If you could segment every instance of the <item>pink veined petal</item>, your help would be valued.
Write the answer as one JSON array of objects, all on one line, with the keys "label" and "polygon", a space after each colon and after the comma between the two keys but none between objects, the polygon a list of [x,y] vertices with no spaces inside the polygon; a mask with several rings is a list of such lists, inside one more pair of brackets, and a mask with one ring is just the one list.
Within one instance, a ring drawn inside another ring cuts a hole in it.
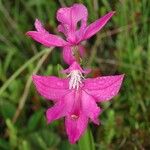
[{"label": "pink veined petal", "polygon": [[81,106],[81,89],[80,88],[77,90],[71,90],[73,91],[73,95],[72,104],[73,104],[71,110],[69,114],[72,118],[78,118],[80,116]]},{"label": "pink veined petal", "polygon": [[64,47],[63,48],[63,53],[62,53],[64,61],[68,64],[70,65],[71,64],[75,61],[75,57],[73,55],[72,47],[70,46],[66,46]]},{"label": "pink veined petal", "polygon": [[71,43],[72,44],[78,44],[81,40],[83,36],[84,30],[86,28],[87,20],[88,13],[86,7],[82,4],[75,4],[71,7],[67,7],[61,8],[57,11],[57,20],[61,23],[58,27],[58,31],[64,33],[67,38],[67,41]]},{"label": "pink veined petal", "polygon": [[81,43],[84,39],[84,36],[86,27],[82,28],[81,28],[75,32],[75,40],[76,44],[77,44]]},{"label": "pink veined petal", "polygon": [[62,71],[64,73],[68,73],[68,74],[75,70],[79,70],[81,73],[84,73],[84,71],[81,67],[78,62],[75,61],[69,66],[70,67]]},{"label": "pink veined petal", "polygon": [[47,31],[45,30],[41,22],[37,19],[36,18],[35,25],[35,29],[36,27],[37,31],[29,31],[25,34],[27,35],[34,39],[36,41],[42,44],[47,47],[53,46],[57,46],[59,47],[67,45],[67,42],[60,37],[56,35],[52,34],[51,34]]},{"label": "pink veined petal", "polygon": [[60,24],[60,26],[59,24],[57,28],[58,32],[62,32],[67,38],[68,31],[68,28],[65,26],[62,25],[64,24]]},{"label": "pink veined petal", "polygon": [[71,16],[71,8],[69,7],[66,7],[58,9],[57,14],[57,20],[63,24],[68,24],[69,25],[71,21],[70,14]]},{"label": "pink veined petal", "polygon": [[95,34],[102,29],[102,28],[109,20],[113,15],[115,12],[113,11],[114,12],[110,12],[105,15],[99,19],[92,23],[85,29],[85,33],[83,39],[84,40],[88,39],[89,38]]},{"label": "pink veined petal", "polygon": [[37,31],[43,33],[41,32],[48,34],[48,31],[45,30],[40,20],[36,19],[34,24]]},{"label": "pink veined petal", "polygon": [[84,91],[82,91],[82,101],[81,99],[82,103],[82,109],[84,114],[92,120],[95,124],[99,125],[99,121],[98,117],[101,111],[99,107],[97,105],[95,101],[92,96],[91,96]]},{"label": "pink veined petal", "polygon": [[[87,8],[82,4],[74,4],[71,11],[72,20],[72,24],[74,24],[76,29],[79,28],[83,29],[84,28],[86,27],[88,14]],[[81,22],[81,23],[80,27],[77,27],[77,24],[80,20]]]},{"label": "pink veined petal", "polygon": [[68,43],[58,36],[51,34],[45,34],[40,32],[34,31],[29,31],[25,34],[27,35],[34,39],[36,41],[42,44],[47,47],[56,46],[61,47],[67,45]]},{"label": "pink veined petal", "polygon": [[46,115],[47,123],[51,123],[53,121],[63,117],[67,114],[67,112],[65,104],[67,104],[62,100],[60,100],[57,102],[56,103],[53,107],[49,108],[46,112]]},{"label": "pink veined petal", "polygon": [[71,93],[67,94],[63,97],[58,102],[57,101],[55,105],[47,110],[46,113],[47,122],[50,123],[53,121],[63,117],[67,115],[71,111],[73,103],[72,105],[73,93],[74,92],[69,92]]},{"label": "pink veined petal", "polygon": [[52,76],[41,76],[35,75],[33,76],[32,77],[33,81],[35,86],[36,86],[36,88],[40,95],[41,95],[47,99],[50,100],[56,100],[60,99],[69,92],[68,87],[69,87],[68,85],[68,81],[69,83],[68,79],[60,79],[56,77]]},{"label": "pink veined petal", "polygon": [[92,79],[87,79],[84,81],[84,85],[83,89],[90,95],[94,97],[98,102],[107,101],[111,99],[115,96],[116,96],[120,89],[123,79],[124,75],[117,75],[113,76],[108,76],[100,77]]},{"label": "pink veined petal", "polygon": [[78,119],[74,119],[72,118],[68,115],[65,120],[66,131],[69,138],[70,143],[74,144],[78,139],[79,141],[79,139],[84,133],[87,127],[88,121],[88,117],[84,115],[85,114],[81,112],[79,117]]},{"label": "pink veined petal", "polygon": [[71,7],[67,7],[61,8],[57,11],[57,20],[63,24],[65,24],[69,25],[69,28],[72,32],[72,30],[75,31],[77,27],[77,21],[78,23],[81,19],[81,27],[85,27],[86,25],[87,18],[88,14],[86,7],[82,4],[75,4]]}]

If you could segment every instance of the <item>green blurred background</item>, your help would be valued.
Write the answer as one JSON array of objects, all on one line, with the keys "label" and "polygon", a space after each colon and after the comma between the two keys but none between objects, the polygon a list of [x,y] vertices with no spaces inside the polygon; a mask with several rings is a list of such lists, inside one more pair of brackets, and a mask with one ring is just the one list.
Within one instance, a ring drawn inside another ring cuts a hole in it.
[{"label": "green blurred background", "polygon": [[35,18],[39,18],[44,24],[47,30],[58,35],[56,28],[58,24],[55,17],[56,10],[63,6],[69,6],[76,2],[80,2],[87,6],[89,13],[88,23],[92,22],[109,11],[115,10],[116,14],[103,29],[103,30],[89,40],[85,44],[87,57],[84,61],[84,65],[92,67],[92,76],[103,75],[111,75],[125,73],[125,79],[121,90],[118,96],[114,98],[111,102],[100,104],[103,109],[103,112],[100,117],[101,122],[101,126],[97,126],[90,124],[94,138],[94,144],[97,150],[150,150],[150,1],[148,0],[60,0],[0,0],[0,150],[78,150],[78,145],[70,145],[67,139],[63,123],[63,119],[47,125],[44,117],[45,111],[52,103],[46,101],[38,95],[31,81],[31,75],[34,73],[45,75],[52,75],[63,76],[58,72],[63,68],[67,68],[61,57],[61,50],[57,48],[52,52],[29,38],[25,34],[28,30],[33,30]]}]

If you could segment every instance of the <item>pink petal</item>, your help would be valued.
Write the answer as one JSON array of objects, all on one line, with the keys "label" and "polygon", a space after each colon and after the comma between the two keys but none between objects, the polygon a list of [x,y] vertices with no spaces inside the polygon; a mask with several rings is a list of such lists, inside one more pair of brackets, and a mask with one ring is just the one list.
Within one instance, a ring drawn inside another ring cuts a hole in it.
[{"label": "pink petal", "polygon": [[65,104],[63,100],[61,100],[57,102],[54,106],[50,108],[46,111],[46,115],[47,123],[51,123],[53,121],[63,117],[67,114],[67,112]]},{"label": "pink petal", "polygon": [[88,121],[88,117],[87,117],[82,113],[80,113],[80,115],[78,119],[74,119],[69,116],[66,117],[65,121],[66,131],[69,138],[70,143],[74,144],[78,139],[79,141],[79,139],[84,133],[87,127]]},{"label": "pink petal", "polygon": [[80,4],[75,4],[71,7],[67,7],[61,8],[57,11],[57,20],[63,24],[65,24],[69,25],[69,30],[74,30],[72,31],[76,30],[77,25],[77,21],[78,23],[81,19],[81,27],[85,27],[86,25],[87,17],[88,13],[86,7],[84,5]]},{"label": "pink petal", "polygon": [[60,26],[59,24],[57,28],[58,32],[62,32],[67,38],[68,31],[69,33],[68,29],[68,27],[67,29],[65,25],[64,27],[61,23]]},{"label": "pink petal", "polygon": [[109,20],[113,15],[115,12],[110,12],[108,13],[104,16],[97,20],[91,24],[85,29],[84,40],[89,38],[95,34],[102,29],[102,28]]},{"label": "pink petal", "polygon": [[70,73],[75,70],[80,70],[78,71],[83,72],[83,70],[80,66],[79,63],[78,63],[75,61],[69,66],[70,67],[64,70],[63,69],[63,73]]},{"label": "pink petal", "polygon": [[25,33],[36,41],[42,44],[47,47],[56,46],[61,47],[67,45],[67,41],[66,43],[64,40],[57,36],[52,34],[45,34],[35,31],[28,31],[30,32]]},{"label": "pink petal", "polygon": [[[76,60],[73,53],[73,48],[75,47],[71,46],[65,46],[63,49],[63,58],[66,63],[70,65],[75,61],[76,61]],[[81,57],[84,55],[84,51],[85,51],[83,46],[79,45],[78,48],[79,53]]]},{"label": "pink petal", "polygon": [[116,75],[114,76],[108,76],[100,77],[92,79],[87,79],[84,81],[84,85],[83,89],[90,95],[94,97],[98,102],[105,101],[107,101],[111,99],[115,96],[116,96],[120,89],[123,79],[124,75]]},{"label": "pink petal", "polygon": [[68,86],[68,81],[69,83],[68,79],[60,79],[56,77],[50,76],[42,76],[34,75],[32,78],[37,90],[39,93],[40,94],[47,99],[52,100],[56,100],[61,98],[68,93],[69,93]]},{"label": "pink petal", "polygon": [[55,105],[47,110],[46,113],[47,122],[50,123],[53,121],[63,117],[67,115],[71,111],[73,103],[72,102],[73,96],[73,92],[69,92],[71,93],[67,94],[63,97],[62,98],[62,99],[57,102],[56,103]]},{"label": "pink petal", "polygon": [[39,21],[41,20],[36,19],[34,24],[37,31],[43,33],[41,32],[48,34],[48,31],[45,30],[41,22]]},{"label": "pink petal", "polygon": [[65,46],[63,49],[63,53],[62,53],[64,61],[68,64],[70,65],[71,64],[75,61],[75,57],[73,55],[72,47],[70,46]]},{"label": "pink petal", "polygon": [[68,73],[68,74],[75,70],[78,70],[82,73],[86,74],[90,73],[91,69],[85,69],[83,70],[78,62],[75,61],[69,66],[70,67],[64,70],[62,70],[62,73]]},{"label": "pink petal", "polygon": [[[80,4],[75,4],[71,7],[67,7],[61,8],[57,11],[57,20],[61,23],[58,27],[58,31],[64,33],[67,38],[67,42],[68,41],[72,44],[78,44],[82,39],[85,27],[86,27],[88,13],[86,7],[84,5]],[[80,25],[78,24],[79,22],[80,24]]]},{"label": "pink petal", "polygon": [[37,18],[35,22],[35,29],[36,27],[37,31],[29,31],[25,34],[27,35],[34,39],[36,41],[42,44],[47,47],[54,46],[61,46],[59,47],[67,45],[67,42],[62,39],[61,37],[51,34],[49,34],[49,32],[44,29],[42,24]]},{"label": "pink petal", "polygon": [[95,124],[99,124],[99,122],[98,117],[101,111],[99,107],[97,105],[95,101],[92,96],[91,96],[84,91],[82,91],[82,105],[83,113],[92,120]]}]

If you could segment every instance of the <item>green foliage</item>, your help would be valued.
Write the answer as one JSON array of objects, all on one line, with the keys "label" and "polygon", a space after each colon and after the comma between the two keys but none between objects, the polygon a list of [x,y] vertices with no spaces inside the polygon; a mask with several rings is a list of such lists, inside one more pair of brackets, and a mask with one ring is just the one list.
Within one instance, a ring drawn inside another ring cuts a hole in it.
[{"label": "green foliage", "polygon": [[8,128],[9,137],[9,141],[10,145],[13,149],[17,147],[17,130],[15,126],[13,124],[10,119],[6,119],[6,124]]},{"label": "green foliage", "polygon": [[[89,15],[88,23],[91,23],[102,15],[111,10],[115,10],[116,14],[103,30],[90,40],[86,44],[88,64],[98,69],[101,74],[118,74],[125,73],[125,79],[119,95],[110,102],[102,104],[103,112],[101,115],[101,126],[92,125],[92,135],[94,136],[95,148],[88,148],[92,145],[88,141],[92,140],[90,134],[86,133],[79,143],[81,149],[98,149],[102,150],[111,149],[142,149],[150,149],[150,87],[150,30],[149,26],[150,14],[150,5],[149,0],[111,0],[61,0],[57,1],[53,0],[18,0],[14,1],[6,0],[0,0],[0,77],[0,149],[5,150],[15,149],[24,150],[32,150],[36,149],[41,150],[75,150],[79,149],[77,145],[72,145],[68,143],[62,119],[61,121],[56,121],[50,125],[47,125],[44,116],[46,109],[51,106],[51,103],[43,100],[36,92],[29,79],[30,75],[37,70],[38,74],[49,75],[65,76],[59,72],[67,67],[62,65],[60,49],[55,48],[53,53],[49,54],[49,50],[25,36],[25,32],[34,28],[33,25],[35,18],[39,18],[44,24],[47,30],[52,33],[56,33],[57,22],[55,16],[57,9],[64,5],[68,6],[78,2],[82,3],[88,7]],[[37,65],[45,54],[48,55],[40,68]],[[15,118],[17,113],[20,114]],[[21,109],[17,106],[21,105]]]},{"label": "green foliage", "polygon": [[12,118],[15,113],[16,109],[15,105],[6,100],[6,102],[5,100],[2,104],[3,107],[1,107],[1,110],[0,110],[3,117],[3,118],[7,119],[8,118]]},{"label": "green foliage", "polygon": [[79,142],[79,149],[82,150],[86,149],[87,150],[95,150],[94,140],[91,132],[90,128],[88,129],[87,130],[84,134],[83,137],[82,136]]},{"label": "green foliage", "polygon": [[43,112],[44,114],[43,110],[39,110],[33,114],[29,119],[28,121],[27,128],[30,132],[33,131],[38,130],[38,127],[43,117]]}]

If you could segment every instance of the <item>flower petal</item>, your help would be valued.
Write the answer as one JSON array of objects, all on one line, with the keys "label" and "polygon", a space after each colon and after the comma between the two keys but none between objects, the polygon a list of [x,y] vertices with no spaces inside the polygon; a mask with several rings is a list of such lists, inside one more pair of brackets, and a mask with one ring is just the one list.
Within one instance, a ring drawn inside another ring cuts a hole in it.
[{"label": "flower petal", "polygon": [[41,22],[40,21],[36,19],[35,24],[35,29],[36,27],[37,31],[29,31],[25,34],[27,35],[34,39],[36,41],[42,44],[47,47],[53,46],[57,46],[59,47],[67,45],[67,42],[62,39],[61,37],[51,34],[49,34],[49,32],[44,29]]},{"label": "flower petal", "polygon": [[88,14],[87,10],[85,6],[81,4],[75,4],[71,7],[67,7],[61,8],[57,11],[57,20],[61,23],[58,27],[58,31],[64,33],[67,38],[67,41],[72,44],[77,44],[82,40],[83,34],[85,32],[83,32],[86,27],[87,22],[87,18]]},{"label": "flower petal", "polygon": [[46,112],[46,115],[47,123],[51,123],[53,121],[63,117],[67,114],[67,112],[65,104],[63,100],[61,100],[57,102],[56,103],[53,107],[49,108]]},{"label": "flower petal", "polygon": [[61,100],[57,101],[55,105],[47,110],[46,113],[47,122],[50,123],[53,121],[63,117],[67,115],[71,111],[73,103],[72,102],[73,96],[73,92],[68,93],[70,94],[66,94],[64,97],[63,96]]},{"label": "flower petal", "polygon": [[61,8],[57,11],[57,20],[63,24],[67,24],[69,26],[69,30],[74,31],[75,31],[77,27],[77,23],[81,20],[81,28],[85,27],[86,25],[87,18],[88,14],[86,7],[82,4],[75,4],[71,7],[67,7]]},{"label": "flower petal", "polygon": [[47,34],[49,32],[45,30],[40,20],[36,19],[34,25],[36,29],[38,32],[42,32]]},{"label": "flower petal", "polygon": [[37,90],[41,95],[47,99],[53,100],[57,100],[61,98],[68,93],[69,93],[68,87],[69,89],[68,82],[69,82],[68,79],[60,79],[56,77],[50,76],[42,76],[34,75],[32,78]]},{"label": "flower petal", "polygon": [[74,119],[69,116],[66,117],[65,121],[66,131],[69,138],[70,143],[74,144],[84,133],[87,127],[88,121],[88,117],[86,116],[82,113],[80,113],[80,115],[78,119]]},{"label": "flower petal", "polygon": [[91,96],[84,91],[82,91],[82,98],[81,102],[82,100],[82,105],[83,113],[92,120],[95,124],[99,125],[99,122],[98,117],[101,111],[99,107],[97,105],[95,101],[92,96]]},{"label": "flower petal", "polygon": [[120,89],[123,79],[124,75],[116,75],[114,76],[108,76],[100,77],[92,79],[87,79],[84,81],[84,85],[83,89],[90,95],[94,97],[98,102],[104,101],[108,101],[109,100],[115,96],[116,96]]},{"label": "flower petal", "polygon": [[66,46],[63,48],[63,52],[62,55],[65,62],[70,65],[71,64],[75,61],[75,57],[73,55],[72,47],[70,46]]},{"label": "flower petal", "polygon": [[67,38],[68,31],[69,33],[68,29],[69,28],[67,28],[61,24],[60,25],[59,24],[57,28],[58,32],[62,32]]},{"label": "flower petal", "polygon": [[99,19],[92,23],[85,29],[85,33],[83,39],[84,37],[84,41],[85,40],[89,38],[95,34],[102,29],[102,28],[109,20],[113,15],[115,12],[110,12],[108,13]]},{"label": "flower petal", "polygon": [[72,71],[77,70],[84,74],[89,74],[91,71],[91,69],[85,69],[83,70],[78,62],[75,61],[69,66],[70,67],[64,70],[62,70],[62,73],[65,73],[70,74]]}]

